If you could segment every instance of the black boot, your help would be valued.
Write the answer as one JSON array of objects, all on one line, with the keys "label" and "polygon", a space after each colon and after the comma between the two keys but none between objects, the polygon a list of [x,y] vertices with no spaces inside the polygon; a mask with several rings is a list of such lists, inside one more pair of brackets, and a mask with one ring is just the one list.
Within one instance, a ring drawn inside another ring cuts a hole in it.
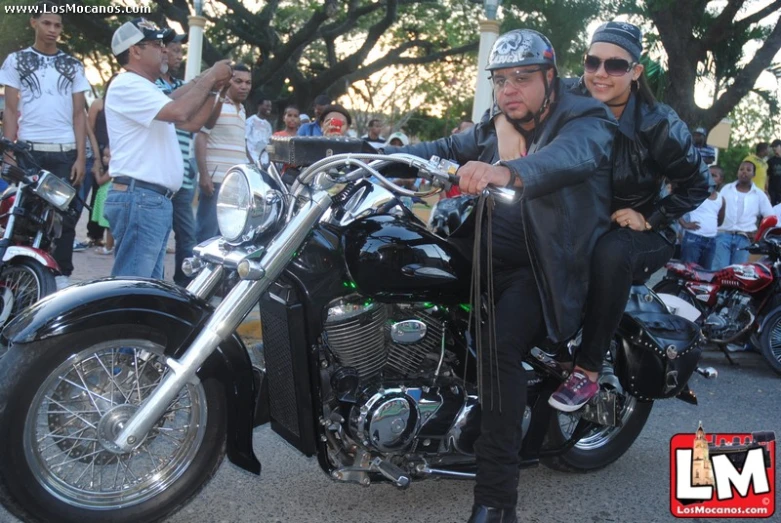
[{"label": "black boot", "polygon": [[468,523],[518,523],[517,514],[516,516],[515,508],[509,509],[501,509],[475,504],[473,507],[472,513]]}]

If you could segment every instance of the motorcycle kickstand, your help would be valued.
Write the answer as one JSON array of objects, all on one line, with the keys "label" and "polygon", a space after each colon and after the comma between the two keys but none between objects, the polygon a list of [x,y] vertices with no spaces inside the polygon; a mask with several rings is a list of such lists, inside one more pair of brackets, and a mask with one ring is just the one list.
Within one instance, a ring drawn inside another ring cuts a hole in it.
[{"label": "motorcycle kickstand", "polygon": [[722,343],[718,344],[718,345],[720,349],[723,353],[731,366],[739,366],[739,363],[733,360],[728,350],[728,344]]}]

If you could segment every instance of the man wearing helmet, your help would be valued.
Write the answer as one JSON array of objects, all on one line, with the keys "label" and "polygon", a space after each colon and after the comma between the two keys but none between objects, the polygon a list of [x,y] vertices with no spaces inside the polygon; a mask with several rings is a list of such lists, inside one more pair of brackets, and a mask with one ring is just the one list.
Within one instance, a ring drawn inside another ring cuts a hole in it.
[{"label": "man wearing helmet", "polygon": [[[485,253],[490,238],[492,250],[496,338],[494,350],[482,350],[485,390],[481,398],[481,434],[476,443],[477,472],[474,507],[469,523],[516,522],[519,453],[523,436],[521,423],[526,404],[526,375],[520,362],[530,348],[547,337],[552,342],[563,342],[573,337],[579,328],[586,299],[591,254],[598,238],[608,230],[610,214],[611,149],[617,123],[605,105],[593,99],[577,96],[562,88],[557,72],[554,49],[546,37],[532,30],[513,30],[499,37],[492,49],[487,68],[491,75],[495,105],[472,130],[435,141],[399,148],[386,147],[385,152],[407,152],[427,159],[434,155],[460,163],[461,191],[477,195],[488,185],[516,188],[519,196],[515,203],[496,202],[489,234],[482,234]],[[524,138],[511,144],[498,135],[492,119],[502,112]]]}]

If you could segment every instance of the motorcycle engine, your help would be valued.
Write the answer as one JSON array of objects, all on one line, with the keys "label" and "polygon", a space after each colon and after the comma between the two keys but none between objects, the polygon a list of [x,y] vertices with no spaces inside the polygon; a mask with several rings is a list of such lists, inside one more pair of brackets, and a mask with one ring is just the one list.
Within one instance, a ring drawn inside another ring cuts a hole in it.
[{"label": "motorcycle engine", "polygon": [[754,316],[751,306],[751,297],[738,291],[734,290],[719,296],[719,300],[711,313],[707,318],[703,326],[703,333],[710,342],[728,343],[735,340],[740,336],[753,324]]},{"label": "motorcycle engine", "polygon": [[401,454],[415,450],[437,452],[445,446],[471,450],[471,445],[462,443],[461,432],[451,434],[455,418],[469,414],[467,406],[471,399],[452,378],[451,365],[455,363],[455,355],[447,349],[445,334],[445,312],[429,304],[381,304],[369,301],[344,300],[330,305],[324,328],[324,339],[337,363],[329,368],[329,380],[334,396],[334,407],[339,408],[345,420],[344,427],[349,437],[366,448],[386,454]]}]

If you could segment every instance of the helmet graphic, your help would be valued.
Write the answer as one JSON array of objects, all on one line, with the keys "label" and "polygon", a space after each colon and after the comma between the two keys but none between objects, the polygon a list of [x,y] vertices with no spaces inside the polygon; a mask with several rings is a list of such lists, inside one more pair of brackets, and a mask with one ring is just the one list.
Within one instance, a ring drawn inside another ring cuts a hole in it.
[{"label": "helmet graphic", "polygon": [[489,55],[486,70],[491,71],[504,68],[537,65],[551,67],[557,70],[554,48],[547,37],[536,31],[528,29],[518,29],[506,33],[500,36],[494,44]]}]

